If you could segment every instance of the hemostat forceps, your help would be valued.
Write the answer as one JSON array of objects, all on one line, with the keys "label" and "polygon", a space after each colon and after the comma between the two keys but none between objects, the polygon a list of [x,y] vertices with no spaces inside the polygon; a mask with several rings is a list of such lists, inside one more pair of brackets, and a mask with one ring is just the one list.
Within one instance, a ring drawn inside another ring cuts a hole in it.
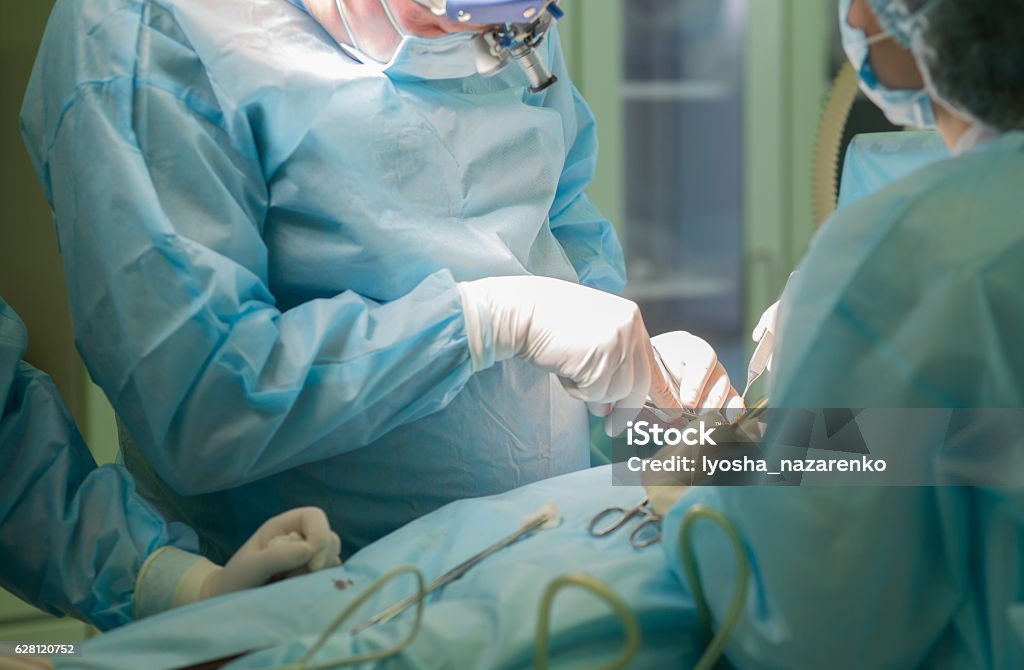
[{"label": "hemostat forceps", "polygon": [[661,517],[655,513],[649,504],[649,500],[645,497],[641,502],[632,508],[614,507],[605,508],[595,515],[588,526],[588,532],[595,537],[603,537],[613,533],[635,517],[642,517],[643,521],[629,534],[629,542],[635,548],[643,548],[659,542],[661,538]]}]

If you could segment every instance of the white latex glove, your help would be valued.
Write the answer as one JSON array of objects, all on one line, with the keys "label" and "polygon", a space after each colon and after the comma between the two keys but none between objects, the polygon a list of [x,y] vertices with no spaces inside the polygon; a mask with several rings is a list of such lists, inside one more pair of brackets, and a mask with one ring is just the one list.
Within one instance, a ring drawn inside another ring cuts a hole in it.
[{"label": "white latex glove", "polygon": [[[778,314],[781,302],[777,301],[768,308],[761,316],[751,335],[752,339],[755,343],[759,343],[769,337],[772,345],[774,342],[778,327]],[[770,360],[766,366],[767,371],[771,371]]]},{"label": "white latex glove", "polygon": [[263,585],[276,580],[340,565],[340,538],[331,529],[325,513],[316,506],[294,509],[274,517],[263,524],[232,557],[224,568],[205,558],[172,546],[163,547],[152,554],[141,567],[137,576],[133,601],[133,616],[142,618],[204,599]]},{"label": "white latex glove", "polygon": [[748,387],[766,371],[771,371],[773,355],[778,324],[778,313],[781,302],[776,302],[765,311],[760,318],[751,335],[752,339],[757,345],[748,365],[748,374],[747,383]]},{"label": "white latex glove", "polygon": [[674,391],[678,404],[685,408],[703,410],[725,410],[728,417],[743,408],[743,399],[730,382],[728,374],[711,345],[702,339],[685,331],[676,331],[658,335],[651,340],[651,344],[658,353],[658,363],[666,380]]},{"label": "white latex glove", "polygon": [[625,429],[625,423],[636,416],[648,396],[667,407],[674,407],[674,399],[654,360],[649,338],[637,304],[622,298],[577,284],[545,277],[513,276],[488,278],[459,284],[466,320],[470,351],[475,369],[484,369],[496,362],[517,356],[559,376],[569,394],[586,402],[593,415],[606,417],[605,432],[614,436]]},{"label": "white latex glove", "polygon": [[294,509],[274,517],[264,523],[232,557],[224,567],[210,573],[204,581],[199,598],[207,598],[263,585],[275,579],[313,572],[340,565],[340,538],[331,529],[325,513],[316,506]]}]

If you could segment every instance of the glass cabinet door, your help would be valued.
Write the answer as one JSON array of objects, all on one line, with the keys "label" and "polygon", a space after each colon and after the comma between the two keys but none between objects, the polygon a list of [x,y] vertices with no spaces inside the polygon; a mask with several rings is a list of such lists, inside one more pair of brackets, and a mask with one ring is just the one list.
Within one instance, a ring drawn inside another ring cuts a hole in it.
[{"label": "glass cabinet door", "polygon": [[623,80],[622,85],[624,149],[624,242],[630,279],[626,295],[640,303],[650,333],[687,329],[713,342],[727,367],[736,371],[741,360],[744,319],[742,284],[744,200],[743,195],[743,97],[742,74],[746,5],[749,0],[629,0],[623,15]]},{"label": "glass cabinet door", "polygon": [[817,124],[827,87],[829,34],[835,21],[835,0],[564,0],[569,16],[560,29],[575,82],[596,114],[601,148],[597,178],[590,196],[617,225],[625,249],[630,280],[625,294],[639,303],[651,334],[686,329],[712,342],[735,381],[740,380],[751,345],[749,333],[763,310],[775,301],[814,231],[811,208],[811,168]]}]

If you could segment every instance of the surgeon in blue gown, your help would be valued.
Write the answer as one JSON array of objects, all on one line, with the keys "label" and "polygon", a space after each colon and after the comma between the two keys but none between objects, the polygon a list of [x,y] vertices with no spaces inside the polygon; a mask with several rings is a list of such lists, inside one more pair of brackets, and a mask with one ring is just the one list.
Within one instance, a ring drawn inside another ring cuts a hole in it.
[{"label": "surgeon in blue gown", "polygon": [[[168,518],[192,524],[211,555],[224,558],[266,517],[294,505],[320,505],[343,534],[346,553],[453,499],[492,493],[589,466],[588,409],[602,417],[614,407],[640,407],[653,379],[649,340],[635,305],[614,295],[624,286],[623,256],[613,228],[584,194],[597,162],[594,119],[566,72],[556,30],[539,45],[539,56],[559,79],[554,86],[532,93],[520,68],[509,66],[493,77],[477,74],[472,35],[413,0],[217,0],[58,0],[49,22],[21,113],[24,136],[55,219],[68,285],[76,341],[91,375],[110,399],[121,422],[124,458],[143,492]],[[340,29],[339,11],[351,13],[352,37]]]},{"label": "surgeon in blue gown", "polygon": [[20,360],[27,348],[27,333],[18,316],[0,299],[0,557],[0,585],[30,603],[51,613],[73,615],[104,630],[180,605],[266,583],[274,577],[338,565],[338,537],[332,532],[322,511],[314,509],[291,510],[267,522],[222,569],[199,555],[196,533],[182,524],[166,522],[151,506],[137,496],[132,478],[119,466],[97,467],[49,377]]}]

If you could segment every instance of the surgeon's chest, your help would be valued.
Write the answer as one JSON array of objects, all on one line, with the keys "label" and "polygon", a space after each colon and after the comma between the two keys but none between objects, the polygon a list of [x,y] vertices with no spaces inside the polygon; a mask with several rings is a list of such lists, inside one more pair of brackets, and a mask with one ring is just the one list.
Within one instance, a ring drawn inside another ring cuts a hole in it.
[{"label": "surgeon's chest", "polygon": [[271,205],[265,228],[274,282],[281,285],[298,282],[314,294],[342,289],[371,290],[395,284],[376,295],[403,294],[429,273],[445,267],[469,276],[486,272],[486,264],[503,255],[522,259],[525,266],[545,230],[566,158],[565,124],[558,111],[526,103],[521,89],[504,86],[478,92],[421,83],[395,83],[383,78],[369,78],[340,84],[292,140],[293,147],[267,177]]},{"label": "surgeon's chest", "polygon": [[338,197],[324,200],[357,203],[363,196],[396,198],[391,207],[415,206],[418,212],[439,216],[471,216],[504,203],[500,195],[515,193],[524,198],[552,196],[566,156],[562,117],[557,111],[525,103],[521,89],[508,88],[479,92],[467,92],[424,82],[396,83],[376,76],[339,85],[313,118],[281,168],[290,175],[302,175],[304,190],[321,197],[337,191]]}]

